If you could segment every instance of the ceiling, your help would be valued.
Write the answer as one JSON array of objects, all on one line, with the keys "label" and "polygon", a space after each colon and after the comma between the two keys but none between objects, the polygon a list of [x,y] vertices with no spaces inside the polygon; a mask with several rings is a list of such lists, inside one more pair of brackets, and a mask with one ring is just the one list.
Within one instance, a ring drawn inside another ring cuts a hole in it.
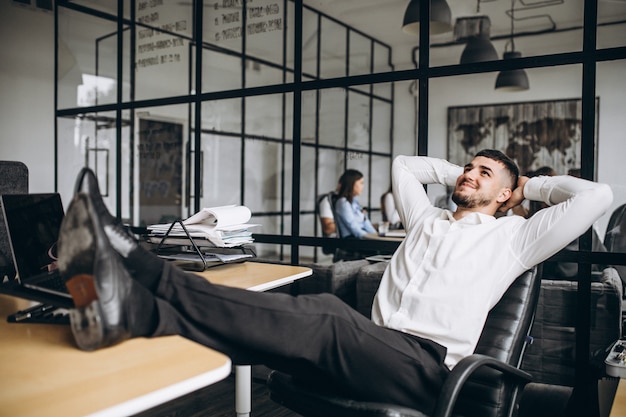
[{"label": "ceiling", "polygon": [[[416,37],[402,32],[401,27],[403,16],[409,0],[303,0],[304,4],[312,7],[393,47],[415,46],[417,42]],[[514,27],[516,33],[567,29],[583,25],[584,0],[515,0],[514,13],[515,18]],[[511,21],[508,14],[511,9],[511,0],[447,0],[452,12],[453,21],[459,17],[486,15],[491,19],[491,36],[505,36],[511,33]],[[598,22],[603,23],[619,21],[626,21],[626,0],[598,0]],[[452,32],[432,36],[431,43],[445,43],[454,41]],[[626,38],[626,28],[623,36]]]}]

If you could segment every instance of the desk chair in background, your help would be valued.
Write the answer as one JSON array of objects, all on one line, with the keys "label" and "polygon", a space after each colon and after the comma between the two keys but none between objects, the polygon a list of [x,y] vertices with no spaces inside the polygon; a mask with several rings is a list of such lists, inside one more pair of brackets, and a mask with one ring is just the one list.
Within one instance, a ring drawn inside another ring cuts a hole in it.
[{"label": "desk chair in background", "polygon": [[[29,175],[27,166],[24,163],[15,161],[0,161],[0,194],[24,194],[28,193],[29,185]],[[15,277],[16,271],[13,264],[12,255],[4,218],[2,211],[0,209],[0,283],[6,275],[10,278]]]},{"label": "desk chair in background", "polygon": [[[615,252],[626,253],[626,204],[623,204],[613,211],[608,223],[604,240],[604,244],[608,252]],[[622,281],[626,286],[626,265],[616,265],[612,266],[617,270]]]},{"label": "desk chair in background", "polygon": [[[495,307],[490,311],[474,354],[460,361],[452,371],[443,386],[433,417],[441,417],[454,415],[492,417],[509,417],[514,415],[522,389],[532,378],[530,374],[519,369],[537,305],[541,279],[538,266],[519,276],[510,287]],[[344,416],[349,417],[428,417],[419,411],[396,405],[353,400],[327,392],[324,387],[314,388],[301,386],[289,375],[274,370],[267,379],[271,398],[278,403],[306,417]]]},{"label": "desk chair in background", "polygon": [[[623,204],[615,209],[611,215],[607,227],[604,240],[604,244],[608,252],[615,252],[626,253],[626,204]],[[626,265],[611,265],[617,271],[622,283],[622,336],[626,336]]]}]

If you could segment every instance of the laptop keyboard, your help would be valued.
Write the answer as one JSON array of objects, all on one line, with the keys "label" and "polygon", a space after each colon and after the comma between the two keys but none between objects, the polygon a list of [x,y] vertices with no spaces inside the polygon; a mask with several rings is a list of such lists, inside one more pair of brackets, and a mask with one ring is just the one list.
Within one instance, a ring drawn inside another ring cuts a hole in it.
[{"label": "laptop keyboard", "polygon": [[30,286],[35,286],[48,289],[67,294],[69,293],[61,276],[57,273],[52,274],[45,278],[36,282],[37,283],[31,283]]}]

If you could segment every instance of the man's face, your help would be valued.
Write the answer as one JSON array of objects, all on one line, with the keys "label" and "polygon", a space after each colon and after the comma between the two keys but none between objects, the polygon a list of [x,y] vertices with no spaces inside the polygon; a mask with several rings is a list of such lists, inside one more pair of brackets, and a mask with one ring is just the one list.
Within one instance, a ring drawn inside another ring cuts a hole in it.
[{"label": "man's face", "polygon": [[463,174],[458,177],[452,199],[459,207],[468,208],[478,208],[487,206],[496,201],[500,204],[504,202],[502,194],[503,189],[509,188],[504,184],[507,177],[507,172],[503,165],[496,161],[482,156],[475,158],[465,166]]}]

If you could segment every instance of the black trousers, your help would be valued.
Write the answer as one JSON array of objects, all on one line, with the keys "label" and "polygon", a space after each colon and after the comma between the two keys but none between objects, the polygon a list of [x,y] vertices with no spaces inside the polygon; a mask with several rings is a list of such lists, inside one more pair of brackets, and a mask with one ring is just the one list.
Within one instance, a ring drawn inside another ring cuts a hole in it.
[{"label": "black trousers", "polygon": [[377,325],[333,295],[325,294],[294,296],[288,294],[255,292],[211,284],[203,278],[183,271],[166,263],[155,295],[159,321],[154,336],[177,334],[226,354],[237,364],[264,364],[271,368],[286,372],[306,382],[322,381],[324,388],[333,384],[355,399],[399,404],[430,412],[444,379],[449,372],[443,361],[447,350],[437,343]]}]

